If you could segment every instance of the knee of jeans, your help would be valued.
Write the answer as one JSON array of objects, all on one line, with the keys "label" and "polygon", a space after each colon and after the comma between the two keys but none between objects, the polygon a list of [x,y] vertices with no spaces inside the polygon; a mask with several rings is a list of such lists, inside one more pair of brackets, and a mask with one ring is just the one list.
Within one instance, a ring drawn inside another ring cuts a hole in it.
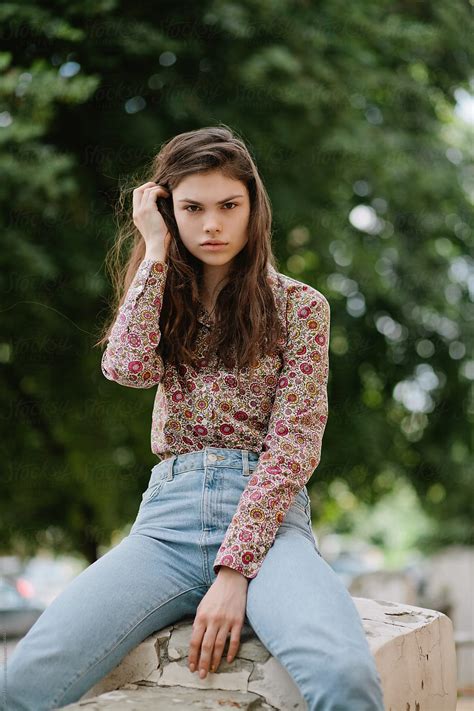
[{"label": "knee of jeans", "polygon": [[[23,650],[19,648],[19,643],[15,649],[11,659],[6,666],[1,668],[0,691],[0,708],[9,711],[49,711],[53,708],[54,696],[57,690],[48,678],[43,669],[38,673],[29,663]],[[23,651],[22,657],[18,655]]]},{"label": "knee of jeans", "polygon": [[[0,684],[0,708],[10,711],[33,711],[41,708],[46,709],[46,706],[40,707],[37,696],[35,699],[34,694],[28,695],[28,685],[25,679],[21,682],[7,673],[7,681],[6,686],[4,683]],[[1,671],[3,681],[5,675],[3,668]]]},{"label": "knee of jeans", "polygon": [[335,665],[336,672],[340,678],[348,679],[348,683],[353,683],[357,685],[373,680],[375,668],[375,662],[371,656],[362,656],[359,652],[357,658],[350,658],[350,656],[342,660],[339,660]]},{"label": "knee of jeans", "polygon": [[324,695],[333,703],[337,700],[341,707],[350,708],[351,703],[356,707],[358,701],[366,700],[372,703],[374,709],[378,708],[375,702],[379,702],[381,711],[385,708],[381,702],[381,692],[380,679],[373,658],[359,655],[352,657],[349,653],[345,657],[334,661],[332,665],[328,665],[327,672],[323,678],[315,679],[315,683],[321,688],[321,684],[324,688]]}]

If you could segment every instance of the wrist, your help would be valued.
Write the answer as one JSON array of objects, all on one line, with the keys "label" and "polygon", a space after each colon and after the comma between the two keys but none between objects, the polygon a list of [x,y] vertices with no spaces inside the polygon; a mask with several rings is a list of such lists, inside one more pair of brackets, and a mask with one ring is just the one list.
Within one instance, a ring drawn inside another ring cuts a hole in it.
[{"label": "wrist", "polygon": [[147,250],[145,253],[144,259],[151,259],[154,261],[158,261],[164,263],[166,263],[166,256],[161,253]]},{"label": "wrist", "polygon": [[223,565],[218,569],[217,577],[226,577],[230,578],[241,579],[248,582],[247,577],[238,571],[228,566]]}]

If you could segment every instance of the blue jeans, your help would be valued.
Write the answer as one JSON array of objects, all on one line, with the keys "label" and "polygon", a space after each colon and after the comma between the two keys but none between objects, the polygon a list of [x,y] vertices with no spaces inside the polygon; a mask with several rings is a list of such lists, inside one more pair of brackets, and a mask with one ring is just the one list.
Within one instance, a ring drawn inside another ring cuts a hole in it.
[{"label": "blue jeans", "polygon": [[[152,633],[187,616],[194,617],[198,605],[215,579],[213,562],[246,484],[258,461],[259,454],[248,450],[209,447],[163,460],[153,467],[133,527],[121,542],[80,573],[51,603],[17,645],[5,668],[0,670],[0,699],[9,711],[49,711],[79,700],[82,695],[120,663],[124,656]],[[306,700],[309,711],[383,711],[381,682],[363,630],[361,619],[346,587],[321,555],[311,527],[310,500],[305,486],[293,502],[256,577],[248,581],[246,620],[266,648],[286,668]]]}]

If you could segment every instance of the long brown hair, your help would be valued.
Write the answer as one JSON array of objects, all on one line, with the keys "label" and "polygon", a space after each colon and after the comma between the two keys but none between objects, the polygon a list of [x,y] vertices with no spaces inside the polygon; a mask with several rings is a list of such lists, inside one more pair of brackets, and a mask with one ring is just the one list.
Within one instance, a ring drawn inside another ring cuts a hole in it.
[{"label": "long brown hair", "polygon": [[[253,367],[262,355],[276,352],[284,332],[270,285],[267,280],[267,264],[278,270],[271,246],[271,210],[269,198],[247,146],[229,127],[222,123],[217,126],[206,127],[179,134],[163,144],[160,151],[151,161],[140,178],[136,175],[122,187],[116,208],[118,227],[117,239],[106,256],[106,267],[111,276],[115,296],[111,317],[95,346],[105,345],[130,285],[145,254],[145,241],[132,220],[131,193],[137,185],[152,180],[172,191],[186,175],[220,169],[226,176],[242,181],[247,187],[250,199],[250,211],[248,227],[248,241],[229,266],[228,281],[219,292],[215,307],[215,327],[211,332],[207,348],[228,367]],[[172,196],[157,199],[157,205],[172,236],[167,258],[168,270],[160,320],[161,339],[156,351],[166,360],[178,367],[182,362],[197,368],[198,362],[193,349],[199,326],[196,317],[200,303],[200,286],[202,282],[202,262],[193,256],[182,242],[174,215]],[[127,260],[122,264],[121,249],[131,240]]]}]

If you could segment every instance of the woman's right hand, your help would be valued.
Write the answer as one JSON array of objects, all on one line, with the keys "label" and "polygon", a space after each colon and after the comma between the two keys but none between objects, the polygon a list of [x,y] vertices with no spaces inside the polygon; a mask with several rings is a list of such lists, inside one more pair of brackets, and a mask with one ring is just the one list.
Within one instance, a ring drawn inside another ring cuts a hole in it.
[{"label": "woman's right hand", "polygon": [[166,261],[169,247],[171,240],[171,235],[159,210],[156,201],[157,197],[162,197],[166,198],[170,196],[170,192],[165,188],[153,182],[147,182],[137,188],[133,191],[133,221],[139,231],[143,237],[146,245],[146,257],[154,258],[159,261]]}]

